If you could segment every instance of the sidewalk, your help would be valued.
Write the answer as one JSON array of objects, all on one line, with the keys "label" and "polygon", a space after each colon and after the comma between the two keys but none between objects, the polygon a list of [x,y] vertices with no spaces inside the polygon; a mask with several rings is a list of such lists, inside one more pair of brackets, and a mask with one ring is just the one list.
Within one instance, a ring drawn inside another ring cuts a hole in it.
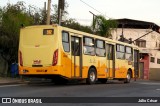
[{"label": "sidewalk", "polygon": [[35,83],[49,82],[51,82],[51,80],[49,80],[41,78],[26,78],[28,79],[24,78],[25,79],[18,78],[4,77],[0,77],[0,85],[5,85],[18,84],[22,84]]},{"label": "sidewalk", "polygon": [[21,78],[16,78],[4,77],[0,77],[0,85],[4,85],[17,84],[21,84],[26,82],[20,79]]}]

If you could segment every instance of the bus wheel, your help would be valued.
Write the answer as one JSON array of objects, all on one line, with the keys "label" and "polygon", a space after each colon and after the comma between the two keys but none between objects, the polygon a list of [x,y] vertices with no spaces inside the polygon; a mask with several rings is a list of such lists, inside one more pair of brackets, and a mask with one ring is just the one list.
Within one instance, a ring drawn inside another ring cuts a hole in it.
[{"label": "bus wheel", "polygon": [[89,72],[88,73],[88,78],[86,79],[86,83],[89,84],[94,84],[96,82],[97,76],[96,70],[94,68],[90,68]]},{"label": "bus wheel", "polygon": [[102,78],[104,79],[99,79],[97,80],[104,84],[106,83],[108,79]]},{"label": "bus wheel", "polygon": [[131,73],[132,72],[128,71],[126,78],[124,81],[124,83],[130,83],[131,77]]}]

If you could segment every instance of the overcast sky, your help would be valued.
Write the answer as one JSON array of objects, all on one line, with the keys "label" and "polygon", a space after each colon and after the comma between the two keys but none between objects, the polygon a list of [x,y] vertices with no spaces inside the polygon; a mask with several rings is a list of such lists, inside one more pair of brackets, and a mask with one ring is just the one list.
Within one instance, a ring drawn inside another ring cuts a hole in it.
[{"label": "overcast sky", "polygon": [[[118,19],[121,18],[128,18],[137,20],[141,20],[146,21],[153,22],[159,25],[160,25],[160,0],[65,0],[69,5],[68,9],[66,10],[69,12],[69,16],[70,18],[74,18],[82,24],[89,25],[91,24],[92,18],[92,14],[89,13],[89,11],[92,11],[94,14],[99,15],[99,14],[104,15],[108,18]],[[14,4],[15,3],[18,1],[23,1],[27,4],[25,5],[35,5],[36,7],[40,7],[40,8],[44,6],[44,2],[46,1],[47,2],[49,0],[0,0],[0,6],[2,7],[4,6],[9,2]],[[57,4],[58,2],[58,0],[52,0],[52,4]],[[89,6],[85,4],[86,3],[90,5]],[[84,1],[85,3],[83,3]]]}]

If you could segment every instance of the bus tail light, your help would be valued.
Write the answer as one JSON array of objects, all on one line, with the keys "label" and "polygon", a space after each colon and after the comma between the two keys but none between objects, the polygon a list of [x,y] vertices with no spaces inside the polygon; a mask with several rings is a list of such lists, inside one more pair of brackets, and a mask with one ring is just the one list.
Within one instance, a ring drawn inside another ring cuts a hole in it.
[{"label": "bus tail light", "polygon": [[52,65],[55,66],[57,64],[58,60],[58,49],[56,50],[55,51],[53,55],[53,60]]},{"label": "bus tail light", "polygon": [[20,65],[23,66],[22,53],[23,52],[19,51],[19,54],[20,58],[19,56],[20,61]]}]

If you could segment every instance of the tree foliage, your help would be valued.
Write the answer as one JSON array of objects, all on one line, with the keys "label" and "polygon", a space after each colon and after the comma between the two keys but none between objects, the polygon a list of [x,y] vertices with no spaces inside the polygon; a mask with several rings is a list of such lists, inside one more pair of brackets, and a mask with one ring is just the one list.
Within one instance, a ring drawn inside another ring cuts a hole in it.
[{"label": "tree foliage", "polygon": [[0,54],[10,65],[12,59],[13,60],[17,60],[18,49],[19,39],[19,35],[21,24],[24,24],[26,26],[33,24],[34,21],[32,17],[30,17],[27,11],[25,6],[23,4],[25,3],[21,2],[17,2],[17,3],[13,5],[9,4],[7,4],[7,6],[0,9]]},{"label": "tree foliage", "polygon": [[[67,19],[68,12],[66,11],[69,5],[68,6],[67,2],[65,2],[65,9],[63,13],[63,17],[67,18],[65,19],[67,20],[63,20],[62,25],[62,26],[70,28],[81,31],[89,33],[90,33],[94,32],[92,31],[90,26],[84,26],[79,23],[74,19],[73,18],[69,18]],[[51,16],[51,22],[54,23],[58,24],[58,5],[52,5],[54,9],[54,12]]]},{"label": "tree foliage", "polygon": [[106,20],[104,16],[100,15],[99,15],[97,16],[96,16],[92,23],[92,26],[95,33],[101,36],[109,38],[110,37],[112,37],[111,32],[111,30],[115,30],[113,29],[117,28],[117,22],[116,21],[111,19],[107,20]]},{"label": "tree foliage", "polygon": [[76,20],[71,18],[67,20],[66,20],[63,25],[63,26],[77,30],[89,33],[90,33],[94,32],[92,31],[90,26],[85,26],[81,25],[77,22],[76,21]]}]

